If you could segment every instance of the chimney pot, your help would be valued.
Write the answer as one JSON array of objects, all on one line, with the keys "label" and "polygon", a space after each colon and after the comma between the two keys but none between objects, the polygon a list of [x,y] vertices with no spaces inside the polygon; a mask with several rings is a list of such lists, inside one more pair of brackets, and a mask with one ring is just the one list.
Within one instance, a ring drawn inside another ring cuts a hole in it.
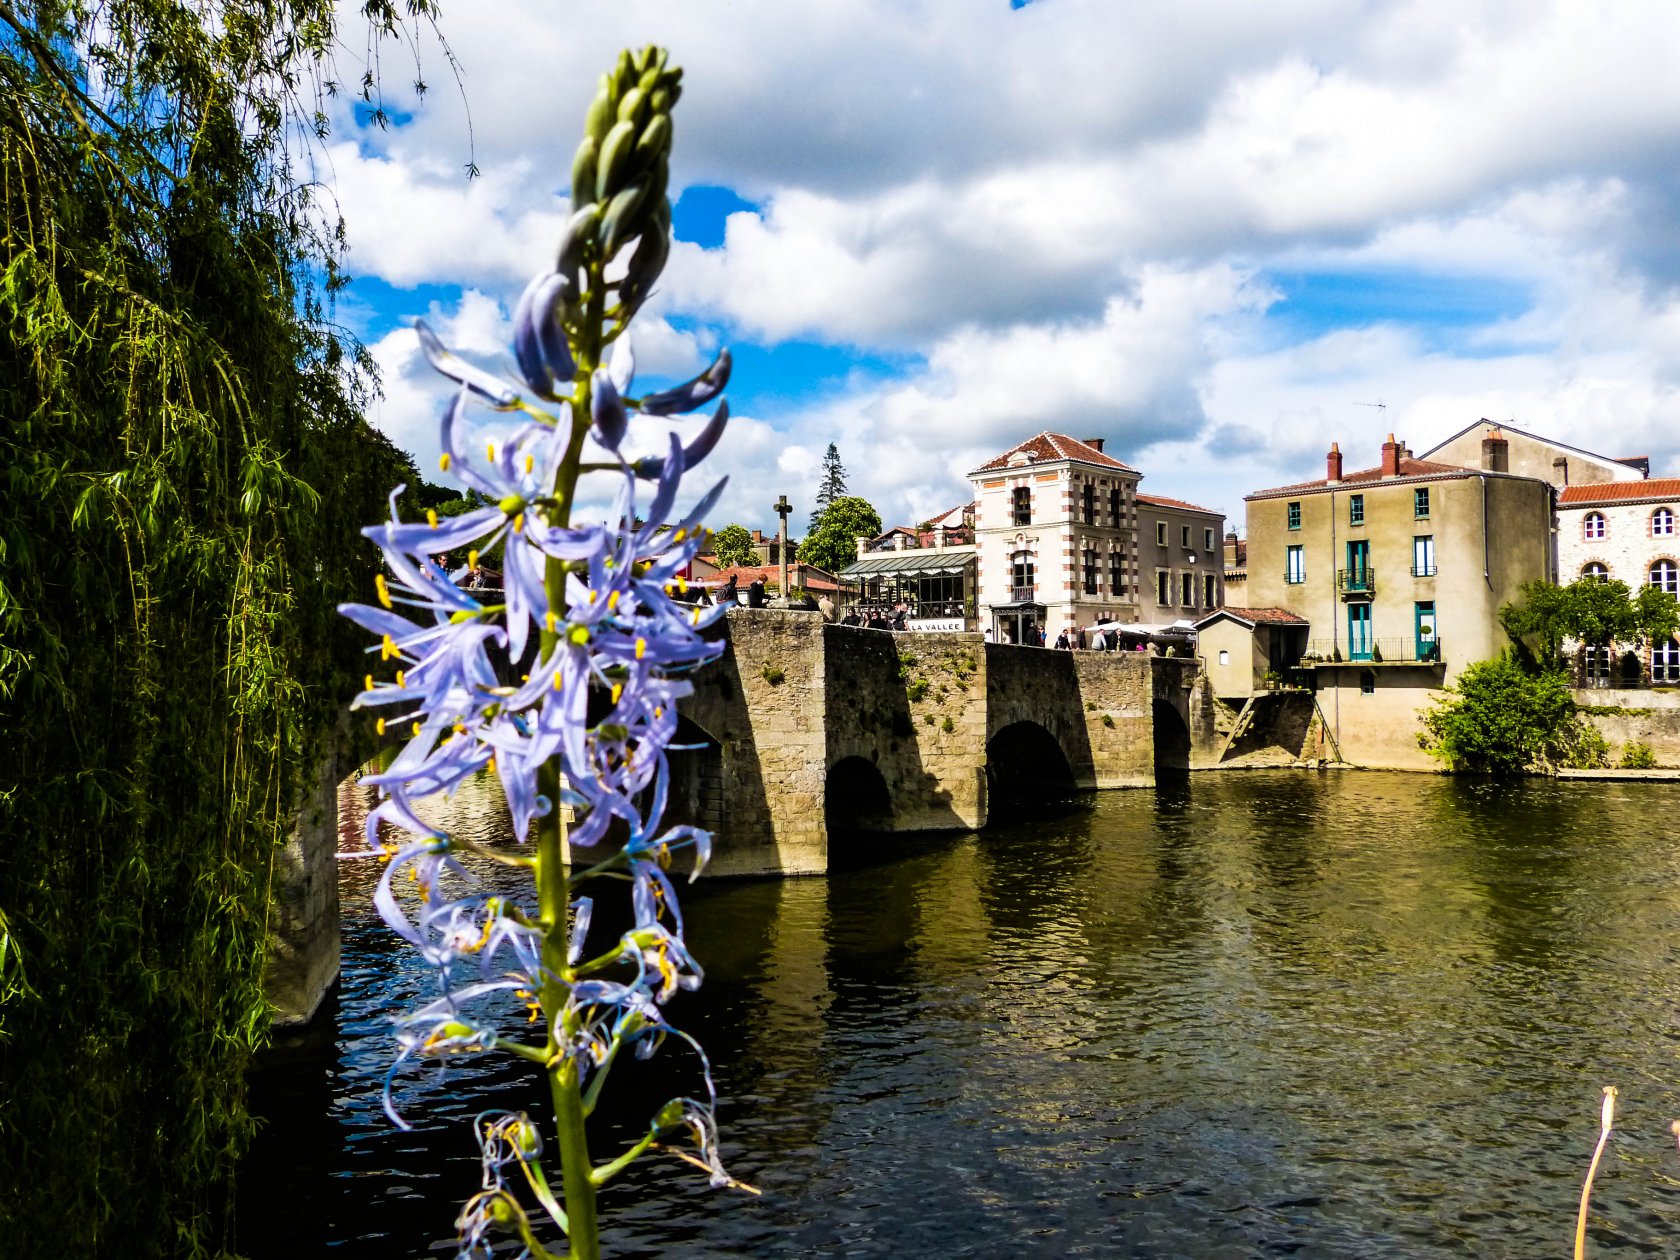
[{"label": "chimney pot", "polygon": [[1382,444],[1381,476],[1386,477],[1398,476],[1400,472],[1400,463],[1403,446],[1395,440],[1393,433],[1389,433],[1387,441]]},{"label": "chimney pot", "polygon": [[1099,453],[1103,452],[1105,439],[1101,437],[1091,437],[1084,439],[1084,443]]},{"label": "chimney pot", "polygon": [[1334,441],[1327,455],[1327,480],[1332,483],[1338,482],[1342,479],[1343,465],[1343,457],[1339,450],[1339,444]]}]

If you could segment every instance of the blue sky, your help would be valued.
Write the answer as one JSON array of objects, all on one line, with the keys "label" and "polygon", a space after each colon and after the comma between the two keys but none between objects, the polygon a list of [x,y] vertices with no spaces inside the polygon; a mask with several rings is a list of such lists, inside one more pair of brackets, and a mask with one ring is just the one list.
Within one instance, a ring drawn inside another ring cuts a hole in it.
[{"label": "blue sky", "polygon": [[1420,450],[1482,415],[1583,444],[1652,451],[1655,472],[1680,471],[1680,271],[1663,218],[1680,149],[1680,13],[1672,5],[1314,0],[1263,6],[1227,0],[1130,10],[1123,24],[1101,0],[976,5],[960,0],[569,4],[563,17],[535,0],[485,0],[444,20],[464,81],[455,93],[438,50],[420,49],[435,89],[420,101],[391,90],[384,130],[345,107],[326,178],[347,225],[354,282],[339,311],[373,348],[386,388],[373,419],[430,465],[440,395],[403,324],[423,314],[466,354],[497,363],[513,299],[554,248],[571,148],[596,75],[623,46],[662,41],[687,71],[673,160],[675,250],[636,337],[647,378],[686,376],[727,343],[735,354],[731,428],[713,461],[732,477],[719,520],[772,526],[767,504],[786,492],[803,520],[826,444],[837,443],[852,483],[892,521],[917,520],[967,497],[966,470],[1041,429],[1104,435],[1154,491],[1224,509],[1240,528],[1244,492],[1312,474],[1330,441],[1371,464],[1389,427]]}]

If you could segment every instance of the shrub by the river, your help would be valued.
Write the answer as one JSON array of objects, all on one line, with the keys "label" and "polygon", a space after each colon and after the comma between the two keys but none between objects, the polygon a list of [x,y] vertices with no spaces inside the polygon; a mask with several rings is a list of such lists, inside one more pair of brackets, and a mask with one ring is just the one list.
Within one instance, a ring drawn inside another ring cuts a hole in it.
[{"label": "shrub by the river", "polygon": [[1618,766],[1624,769],[1648,769],[1655,768],[1657,764],[1651,745],[1642,741],[1634,741],[1625,745]]},{"label": "shrub by the river", "polygon": [[1510,775],[1560,768],[1586,768],[1606,765],[1608,746],[1597,730],[1578,712],[1565,675],[1558,670],[1531,674],[1508,656],[1468,666],[1452,687],[1423,714],[1419,745],[1454,771]]}]

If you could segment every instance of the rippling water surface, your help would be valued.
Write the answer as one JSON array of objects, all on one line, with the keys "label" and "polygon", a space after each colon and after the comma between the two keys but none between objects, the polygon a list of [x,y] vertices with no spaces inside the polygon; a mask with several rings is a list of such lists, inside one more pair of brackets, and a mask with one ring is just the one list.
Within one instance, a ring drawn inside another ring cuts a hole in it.
[{"label": "rippling water surface", "polygon": [[[757,1199],[716,1191],[675,1161],[645,1163],[606,1193],[603,1223],[611,1255],[748,1256],[1530,1257],[1567,1254],[1604,1083],[1621,1087],[1622,1115],[1597,1183],[1591,1254],[1680,1255],[1680,1156],[1668,1126],[1680,1113],[1680,785],[1599,783],[1470,784],[1419,775],[1262,773],[1198,775],[1182,788],[1089,795],[1072,811],[967,837],[909,845],[901,855],[817,880],[700,883],[686,893],[689,939],[709,970],[705,987],[671,1009],[713,1054],[730,1169],[765,1192]],[[316,1029],[281,1044],[255,1080],[255,1104],[268,1120],[240,1188],[240,1244],[250,1256],[419,1255],[450,1246],[455,1209],[479,1184],[468,1117],[487,1106],[547,1112],[540,1081],[500,1059],[404,1074],[397,1093],[416,1130],[397,1132],[381,1112],[378,1090],[391,1053],[386,1014],[424,994],[431,982],[370,912],[371,868],[346,869],[342,992]],[[623,1071],[597,1148],[638,1131],[650,1101],[693,1088],[670,1046],[654,1062]]]}]

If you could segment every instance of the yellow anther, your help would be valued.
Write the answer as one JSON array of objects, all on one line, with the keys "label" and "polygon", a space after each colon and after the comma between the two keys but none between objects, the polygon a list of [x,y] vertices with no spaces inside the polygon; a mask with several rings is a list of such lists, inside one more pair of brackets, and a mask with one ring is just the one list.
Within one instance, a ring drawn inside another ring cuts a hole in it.
[{"label": "yellow anther", "polygon": [[365,681],[364,690],[370,691],[374,689],[375,686],[373,677],[370,673],[365,676]]},{"label": "yellow anther", "polygon": [[417,720],[412,723],[411,729],[414,736],[420,736],[422,729],[422,724]]},{"label": "yellow anther", "polygon": [[692,611],[690,615],[691,624],[697,627],[702,616],[700,608],[696,607]]},{"label": "yellow anther", "polygon": [[395,681],[398,688],[403,688],[406,686],[405,677],[405,671],[400,670],[396,672]]},{"label": "yellow anther", "polygon": [[525,471],[528,475],[534,471],[534,455],[527,454],[525,461]]},{"label": "yellow anther", "polygon": [[517,534],[522,532],[523,524],[525,518],[523,513],[519,513],[514,517],[513,524],[513,531]]},{"label": "yellow anther", "polygon": [[383,574],[375,574],[375,580],[376,592],[381,605],[390,610],[393,606],[387,581]]},{"label": "yellow anther", "polygon": [[687,534],[685,529],[679,528],[672,533],[672,542],[681,542]]},{"label": "yellow anther", "polygon": [[479,552],[476,550],[470,550],[468,554],[468,561],[469,567],[476,568],[478,564]]},{"label": "yellow anther", "polygon": [[619,701],[623,692],[623,685],[615,683],[611,690],[611,701],[615,706]]},{"label": "yellow anther", "polygon": [[530,677],[528,673],[522,674],[521,679],[522,682],[528,682]]},{"label": "yellow anther", "polygon": [[452,728],[453,733],[457,735],[465,735],[467,731],[465,726],[457,722]]},{"label": "yellow anther", "polygon": [[380,717],[376,722],[376,733],[381,736],[385,735],[386,723],[386,719]]},{"label": "yellow anther", "polygon": [[495,443],[492,441],[487,444],[487,456],[488,460],[493,462],[496,458],[495,453]]},{"label": "yellow anther", "polygon": [[614,610],[619,599],[620,592],[616,590],[610,592],[607,601],[607,606],[609,610]]},{"label": "yellow anther", "polygon": [[588,602],[592,604],[596,602],[598,596],[598,592],[592,589],[589,593]]},{"label": "yellow anther", "polygon": [[556,630],[559,620],[557,614],[551,609],[545,613],[545,624],[548,631],[552,633]]},{"label": "yellow anther", "polygon": [[663,710],[662,706],[656,706],[654,713],[655,718],[662,718],[663,714]]},{"label": "yellow anther", "polygon": [[433,529],[438,528],[439,520],[438,515],[435,509],[428,508],[426,513],[428,524]]},{"label": "yellow anther", "polygon": [[647,644],[645,638],[639,638],[636,640],[635,649],[635,658],[640,661],[645,655]]},{"label": "yellow anther", "polygon": [[557,670],[553,677],[552,687],[557,692],[562,690],[562,676]]},{"label": "yellow anther", "polygon": [[391,635],[387,634],[382,637],[381,656],[382,660],[400,657],[400,652]]},{"label": "yellow anther", "polygon": [[687,589],[686,579],[681,574],[677,574],[675,580],[676,587],[679,593],[686,593]]},{"label": "yellow anther", "polygon": [[446,472],[449,470],[451,462],[451,456],[446,452],[440,456],[439,464],[440,470]]},{"label": "yellow anther", "polygon": [[492,753],[486,764],[486,768],[492,773],[497,773],[497,763],[495,754]]}]

